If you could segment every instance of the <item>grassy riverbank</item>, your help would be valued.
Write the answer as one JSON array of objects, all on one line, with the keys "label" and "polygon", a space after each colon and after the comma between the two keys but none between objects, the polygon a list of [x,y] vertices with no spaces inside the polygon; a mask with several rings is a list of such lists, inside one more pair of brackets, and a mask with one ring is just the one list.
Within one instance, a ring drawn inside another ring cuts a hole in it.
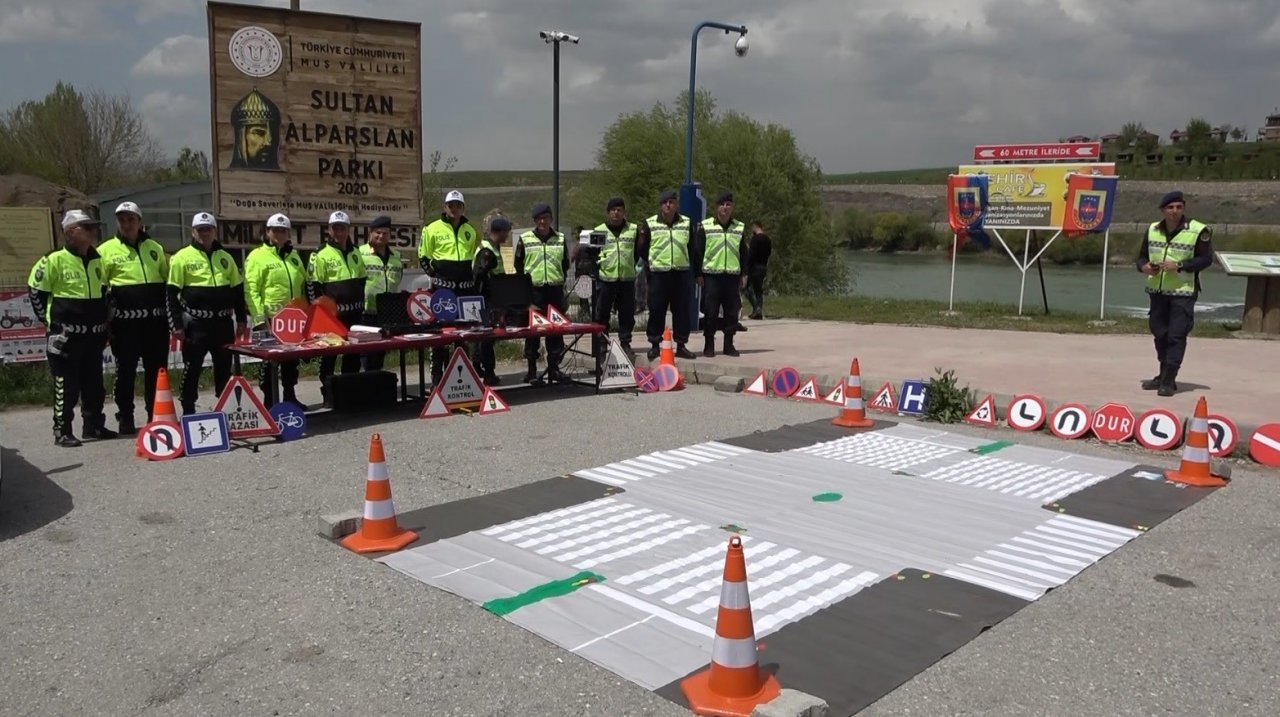
[{"label": "grassy riverbank", "polygon": [[[1114,315],[1101,324],[1096,323],[1098,315],[1055,311],[1046,316],[1038,308],[1024,308],[1024,317],[1018,317],[1016,306],[987,302],[955,303],[955,314],[948,314],[946,302],[923,300],[892,300],[852,296],[827,296],[819,297],[771,296],[766,299],[767,316],[772,319],[788,318],[902,325],[1091,334],[1148,334],[1147,319]],[[1231,336],[1239,325],[1200,321],[1195,326],[1193,336],[1200,338],[1222,338]]]}]

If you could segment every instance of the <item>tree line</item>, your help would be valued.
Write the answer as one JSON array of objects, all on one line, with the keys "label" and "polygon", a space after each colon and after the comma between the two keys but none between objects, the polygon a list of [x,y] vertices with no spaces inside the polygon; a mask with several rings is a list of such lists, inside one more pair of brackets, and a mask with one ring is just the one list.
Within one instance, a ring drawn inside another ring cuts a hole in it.
[{"label": "tree line", "polygon": [[209,160],[204,152],[184,148],[176,159],[166,159],[142,115],[127,96],[113,95],[97,90],[83,91],[66,82],[58,82],[54,89],[42,99],[25,101],[0,116],[0,174],[26,174],[89,194],[135,183],[198,180],[210,178]]}]

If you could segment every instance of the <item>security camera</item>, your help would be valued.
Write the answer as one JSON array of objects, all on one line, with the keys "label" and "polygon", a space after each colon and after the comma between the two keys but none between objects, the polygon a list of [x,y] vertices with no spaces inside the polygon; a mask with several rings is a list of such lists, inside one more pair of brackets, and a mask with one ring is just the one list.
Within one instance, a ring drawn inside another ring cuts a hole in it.
[{"label": "security camera", "polygon": [[544,30],[539,32],[540,38],[544,39],[547,43],[563,41],[567,41],[575,44],[579,44],[580,38],[577,36],[559,31],[548,31]]},{"label": "security camera", "polygon": [[737,56],[742,57],[747,54],[749,47],[749,43],[746,35],[741,35],[735,43],[734,49]]}]

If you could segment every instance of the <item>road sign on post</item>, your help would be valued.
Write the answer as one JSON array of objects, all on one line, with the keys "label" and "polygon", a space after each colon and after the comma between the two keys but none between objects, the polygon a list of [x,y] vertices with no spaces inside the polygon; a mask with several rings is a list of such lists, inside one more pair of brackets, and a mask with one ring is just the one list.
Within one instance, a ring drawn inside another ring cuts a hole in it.
[{"label": "road sign on post", "polygon": [[307,312],[301,308],[286,306],[273,316],[270,325],[271,334],[283,344],[300,344],[306,337],[306,331],[308,320]]},{"label": "road sign on post", "polygon": [[1098,160],[1101,156],[1101,142],[1081,142],[1076,143],[995,144],[974,146],[973,161],[1009,161]]},{"label": "road sign on post", "polygon": [[1131,438],[1136,428],[1136,419],[1133,413],[1127,406],[1116,403],[1107,403],[1100,407],[1095,414],[1092,429],[1094,435],[1100,440],[1106,442],[1122,442]]}]

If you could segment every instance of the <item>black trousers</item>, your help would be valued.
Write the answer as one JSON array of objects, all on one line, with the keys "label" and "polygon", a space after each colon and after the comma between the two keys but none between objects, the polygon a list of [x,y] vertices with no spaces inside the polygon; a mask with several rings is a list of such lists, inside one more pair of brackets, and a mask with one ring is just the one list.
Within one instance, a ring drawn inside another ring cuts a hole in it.
[{"label": "black trousers", "polygon": [[[364,353],[361,358],[364,370],[369,371],[381,370],[384,365],[386,352]],[[365,314],[362,319],[362,323],[369,326],[379,326],[376,314]]]},{"label": "black trousers", "polygon": [[703,288],[704,337],[711,341],[717,329],[721,330],[727,340],[731,339],[736,332],[741,308],[741,277],[737,274],[704,274]]},{"label": "black trousers", "polygon": [[87,427],[99,427],[103,425],[104,417],[105,389],[103,381],[103,352],[106,347],[106,334],[73,334],[68,336],[59,353],[52,353],[53,346],[47,347],[47,358],[54,385],[53,428],[55,435],[73,435],[72,426],[75,414],[75,406],[80,403],[82,410],[82,426]]},{"label": "black trousers", "polygon": [[[344,354],[340,356],[325,356],[320,358],[318,377],[320,382],[322,393],[327,394],[326,379],[333,375],[335,366],[340,363],[340,371],[344,374],[356,373],[360,371],[361,358],[360,354]],[[357,323],[360,317],[347,315],[338,317],[348,329]]]},{"label": "black trousers", "polygon": [[[545,311],[548,305],[554,306],[563,313],[566,309],[565,294],[563,285],[533,286],[533,306]],[[558,367],[565,352],[565,344],[563,336],[545,336],[548,367]],[[525,338],[524,351],[525,358],[529,361],[536,361],[539,350],[541,338],[537,337]],[[528,325],[527,315],[521,325]]]},{"label": "black trousers", "polygon": [[1152,334],[1159,363],[1174,369],[1179,369],[1185,354],[1188,336],[1194,325],[1195,296],[1179,296],[1164,294],[1150,294],[1149,327]]},{"label": "black trousers", "polygon": [[752,271],[748,277],[748,282],[745,293],[752,308],[752,316],[763,316],[764,302],[764,285],[766,273],[762,271]]},{"label": "black trousers", "polygon": [[672,315],[672,334],[676,345],[683,345],[688,342],[690,331],[689,279],[690,271],[686,269],[655,272],[649,272],[647,337],[650,344],[657,345],[662,341],[668,309]]},{"label": "black trousers", "polygon": [[184,370],[179,399],[184,415],[194,413],[199,392],[199,383],[206,355],[210,356],[213,367],[215,396],[220,396],[231,376],[232,354],[227,347],[234,339],[234,330],[229,318],[196,320],[186,326],[182,348]]},{"label": "black trousers", "polygon": [[618,339],[623,348],[630,347],[635,324],[635,280],[605,281],[597,280],[594,286],[592,302],[592,322],[604,325],[606,329],[605,334],[593,336],[593,354],[598,357],[603,355],[607,344],[605,336],[609,333],[611,315],[616,310],[618,317]]},{"label": "black trousers", "polygon": [[155,391],[159,370],[168,366],[170,332],[166,320],[161,318],[135,320],[118,320],[113,323],[110,347],[116,363],[116,375],[114,389],[114,399],[117,409],[116,417],[120,420],[133,420],[137,368],[141,361],[144,373],[144,405],[148,423],[153,417]]}]

